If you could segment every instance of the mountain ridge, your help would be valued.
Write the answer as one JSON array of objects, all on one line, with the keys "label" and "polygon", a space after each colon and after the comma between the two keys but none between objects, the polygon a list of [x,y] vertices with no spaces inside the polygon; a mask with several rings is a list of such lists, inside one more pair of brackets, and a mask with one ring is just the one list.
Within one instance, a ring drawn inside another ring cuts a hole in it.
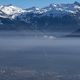
[{"label": "mountain ridge", "polygon": [[67,4],[54,4],[56,3],[51,4],[48,6],[43,8],[39,8],[35,7],[24,9],[14,6],[10,4],[11,5],[3,5],[5,6],[1,5],[0,8],[0,29],[3,29],[4,31],[6,25],[7,27],[8,25],[8,29],[14,28],[15,29],[24,29],[29,30],[27,29],[34,30],[57,30],[61,29],[59,30],[67,30],[72,29],[70,30],[78,28],[80,25],[79,26],[80,18],[80,3],[78,2],[73,2],[75,3]]}]

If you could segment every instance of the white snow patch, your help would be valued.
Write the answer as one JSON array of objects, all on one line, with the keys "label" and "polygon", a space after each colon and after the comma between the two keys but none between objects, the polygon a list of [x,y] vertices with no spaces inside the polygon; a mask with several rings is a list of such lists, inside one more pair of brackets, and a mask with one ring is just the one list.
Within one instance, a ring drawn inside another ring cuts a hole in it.
[{"label": "white snow patch", "polygon": [[55,39],[55,37],[53,36],[49,36],[49,39]]}]

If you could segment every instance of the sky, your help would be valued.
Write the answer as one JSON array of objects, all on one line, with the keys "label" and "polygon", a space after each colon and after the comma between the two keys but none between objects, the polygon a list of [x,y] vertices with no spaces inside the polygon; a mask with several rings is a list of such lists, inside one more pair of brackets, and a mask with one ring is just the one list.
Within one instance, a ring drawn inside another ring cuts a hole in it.
[{"label": "sky", "polygon": [[[35,6],[38,7],[43,7],[48,5],[52,3],[73,3],[75,0],[0,0],[0,5],[5,5],[12,4],[19,7],[23,8],[27,8]],[[80,2],[80,0],[76,0],[76,1]]]}]

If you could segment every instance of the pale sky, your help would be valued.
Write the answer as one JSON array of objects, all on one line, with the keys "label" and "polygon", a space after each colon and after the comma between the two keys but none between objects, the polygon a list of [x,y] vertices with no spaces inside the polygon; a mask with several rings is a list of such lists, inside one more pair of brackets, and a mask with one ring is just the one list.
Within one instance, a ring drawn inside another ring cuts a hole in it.
[{"label": "pale sky", "polygon": [[[35,6],[38,7],[43,7],[48,5],[52,3],[72,3],[76,1],[74,0],[0,0],[0,5],[5,5],[12,4],[19,7],[26,8]],[[79,2],[80,2],[80,0],[75,0]]]}]

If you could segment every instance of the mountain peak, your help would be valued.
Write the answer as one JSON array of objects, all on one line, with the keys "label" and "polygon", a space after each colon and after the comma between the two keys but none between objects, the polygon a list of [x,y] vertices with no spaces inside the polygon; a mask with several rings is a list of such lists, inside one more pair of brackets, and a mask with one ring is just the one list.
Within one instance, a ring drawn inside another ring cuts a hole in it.
[{"label": "mountain peak", "polygon": [[59,16],[67,14],[74,14],[75,15],[79,8],[80,11],[80,3],[76,1],[75,0],[74,4],[57,4],[53,3],[46,7],[42,8],[33,7],[25,9],[20,8],[12,5],[13,4],[5,5],[0,6],[0,13],[1,15],[0,16],[4,17],[2,16],[4,12],[5,16],[12,18],[14,18],[16,16],[21,15],[19,14],[27,16],[25,15],[28,13],[35,13],[33,14],[37,13],[35,14],[49,15],[47,16],[51,15],[55,16]]},{"label": "mountain peak", "polygon": [[15,6],[14,6],[11,4],[7,5],[1,5],[0,7],[0,11],[1,11],[8,15],[11,15],[19,13],[24,12],[24,10]]},{"label": "mountain peak", "polygon": [[56,7],[57,7],[57,4],[53,4],[55,3],[51,4],[50,3],[50,7],[53,7],[51,8]]},{"label": "mountain peak", "polygon": [[77,1],[74,2],[75,5],[79,5],[80,7],[80,3]]},{"label": "mountain peak", "polygon": [[32,7],[27,9],[28,10],[32,10],[35,11],[40,9],[36,7]]}]

